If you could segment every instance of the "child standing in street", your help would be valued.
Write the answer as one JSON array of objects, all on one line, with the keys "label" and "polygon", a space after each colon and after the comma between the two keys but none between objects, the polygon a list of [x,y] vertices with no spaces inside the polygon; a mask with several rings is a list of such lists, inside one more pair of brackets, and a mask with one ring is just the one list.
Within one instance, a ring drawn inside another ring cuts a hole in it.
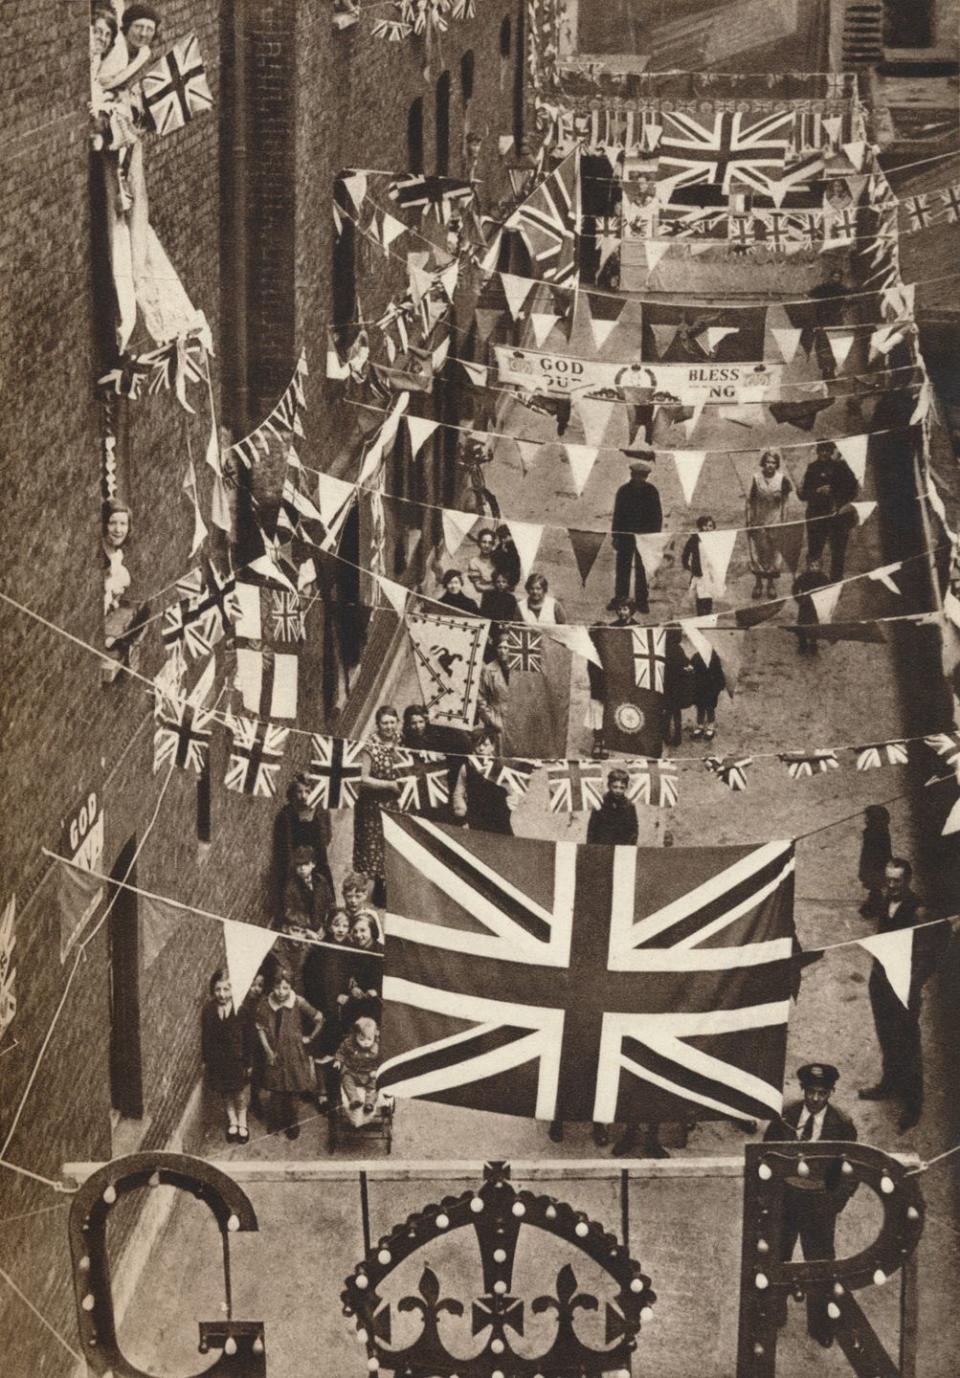
[{"label": "child standing in street", "polygon": [[246,1144],[249,1140],[247,1110],[253,1055],[252,1027],[246,1009],[234,1009],[229,973],[223,967],[214,972],[209,981],[210,998],[203,1008],[201,1019],[201,1051],[208,1084],[222,1098],[227,1117],[226,1142]]},{"label": "child standing in street", "polygon": [[298,1097],[314,1094],[316,1087],[314,1067],[307,1048],[323,1028],[323,1015],[293,990],[291,971],[279,965],[274,972],[269,995],[260,1002],[257,1011],[257,1032],[265,1057],[263,1083],[270,1096],[268,1128],[272,1131],[282,1129],[290,1140],[298,1138],[300,1133],[295,1104]]},{"label": "child standing in street", "polygon": [[714,611],[714,601],[721,597],[723,590],[712,563],[707,543],[701,539],[702,534],[715,531],[716,523],[712,515],[704,514],[697,519],[697,531],[689,537],[684,547],[681,559],[682,567],[689,572],[697,616],[704,616]]},{"label": "child standing in street", "polygon": [[693,669],[693,696],[696,713],[696,723],[691,734],[694,740],[712,741],[716,734],[716,711],[720,695],[726,685],[724,670],[716,650],[710,647],[708,658],[705,649],[695,649],[690,661]]}]

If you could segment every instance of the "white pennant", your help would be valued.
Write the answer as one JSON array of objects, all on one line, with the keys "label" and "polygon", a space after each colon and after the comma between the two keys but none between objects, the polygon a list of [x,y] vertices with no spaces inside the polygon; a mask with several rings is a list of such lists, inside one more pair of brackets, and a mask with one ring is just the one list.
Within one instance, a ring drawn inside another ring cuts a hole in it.
[{"label": "white pennant", "polygon": [[831,143],[835,144],[841,135],[843,128],[843,118],[840,116],[832,116],[830,117],[825,117],[822,122],[822,127],[830,139]]},{"label": "white pennant", "polygon": [[697,484],[706,456],[706,451],[680,451],[673,454],[679,482],[682,489],[685,501],[688,506],[692,505]]},{"label": "white pennant", "polygon": [[648,273],[653,273],[668,251],[671,246],[671,241],[650,239],[644,243]]},{"label": "white pennant", "polygon": [[598,349],[603,347],[612,332],[616,327],[618,323],[617,319],[594,318],[591,321],[591,330],[595,344]]},{"label": "white pennant", "polygon": [[870,953],[882,966],[892,989],[904,1006],[908,1008],[912,973],[913,941],[913,929],[905,929],[879,934],[858,940],[858,944]]},{"label": "white pennant", "polygon": [[249,991],[255,976],[277,939],[276,931],[259,925],[226,919],[223,923],[224,944],[234,1009],[238,1010]]},{"label": "white pennant", "polygon": [[544,529],[542,525],[507,518],[503,518],[504,523],[508,528],[516,546],[520,561],[522,576],[526,577],[533,565],[540,545]]},{"label": "white pennant", "polygon": [[502,242],[503,230],[498,231],[489,247],[480,262],[481,270],[487,274],[493,273],[496,267],[499,257]]},{"label": "white pennant", "polygon": [[384,576],[377,575],[379,587],[396,612],[402,617],[405,612],[408,595],[408,590],[402,585]]},{"label": "white pennant", "polygon": [[644,148],[649,151],[654,151],[660,143],[663,132],[663,126],[656,123],[649,123],[644,126],[642,140]]},{"label": "white pennant", "polygon": [[442,515],[444,543],[449,554],[453,556],[460,547],[463,541],[476,522],[476,517],[472,514],[450,509],[444,509]]},{"label": "white pennant", "polygon": [[560,318],[558,314],[550,313],[532,312],[530,318],[537,347],[542,346],[557,322]]},{"label": "white pennant", "polygon": [[784,361],[789,363],[795,358],[800,342],[802,330],[796,328],[778,327],[771,327],[771,332],[775,339],[778,348]]},{"label": "white pennant", "polygon": [[406,421],[409,432],[412,454],[414,458],[418,456],[424,445],[437,429],[439,422],[425,418],[417,417],[407,414]]},{"label": "white pennant", "polygon": [[211,415],[211,429],[205,453],[205,461],[217,476],[221,474],[221,458],[218,431],[215,416]]},{"label": "white pennant", "polygon": [[946,836],[960,832],[960,797],[954,804],[942,828],[941,835]]},{"label": "white pennant", "polygon": [[705,408],[705,403],[702,401],[694,405],[691,417],[687,418],[686,425],[687,433],[688,437],[692,436],[696,429]]},{"label": "white pennant", "polygon": [[583,397],[574,400],[574,408],[583,428],[586,443],[597,448],[601,447],[616,403]]},{"label": "white pennant", "polygon": [[868,451],[869,439],[868,434],[850,436],[840,439],[835,442],[840,453],[861,485],[864,481]]},{"label": "white pennant", "polygon": [[902,562],[898,561],[875,569],[868,573],[868,577],[871,581],[880,583],[891,592],[899,596],[901,595],[901,590],[891,576],[902,569]]},{"label": "white pennant", "polygon": [[911,425],[917,424],[925,420],[930,411],[931,403],[931,394],[929,384],[924,382],[920,391],[915,409],[910,419]]},{"label": "white pennant", "polygon": [[211,509],[210,513],[213,524],[230,536],[232,532],[228,491],[222,473],[217,473],[214,478],[211,499]]},{"label": "white pennant", "polygon": [[329,527],[343,507],[354,495],[355,485],[330,475],[320,473],[318,477],[318,505],[324,525]]},{"label": "white pennant", "polygon": [[855,331],[832,330],[827,332],[830,345],[837,367],[841,369],[848,357],[856,338]]},{"label": "white pennant", "polygon": [[711,531],[702,531],[698,533],[702,550],[706,552],[707,559],[714,572],[717,581],[721,588],[725,588],[727,573],[738,533],[736,529],[722,529]]},{"label": "white pennant", "polygon": [[415,307],[419,306],[423,297],[431,291],[434,283],[434,276],[419,265],[408,260],[408,279],[412,301]]},{"label": "white pennant", "polygon": [[863,526],[873,513],[877,506],[876,501],[860,501],[851,503],[857,514],[858,525]]},{"label": "white pennant", "polygon": [[392,243],[396,241],[406,231],[407,227],[390,213],[385,211],[382,220],[382,239],[384,248],[389,249]]},{"label": "white pennant", "polygon": [[565,447],[577,496],[581,496],[597,458],[597,448],[588,445],[568,444]]},{"label": "white pennant", "polygon": [[867,151],[867,145],[865,141],[857,141],[843,144],[841,149],[857,172],[861,171]]},{"label": "white pennant", "polygon": [[509,309],[514,320],[518,318],[533,286],[533,279],[525,278],[501,271],[500,276]]},{"label": "white pennant", "polygon": [[785,181],[775,181],[770,186],[770,194],[774,204],[778,209],[782,207],[784,201],[789,187]]},{"label": "white pennant", "polygon": [[573,624],[554,624],[545,629],[550,637],[581,657],[601,668],[602,664],[595,645],[590,636],[586,626]]},{"label": "white pennant", "polygon": [[498,152],[502,158],[511,151],[514,145],[514,139],[512,135],[500,135],[498,138]]},{"label": "white pennant", "polygon": [[462,368],[475,386],[484,386],[487,378],[487,369],[486,365],[473,362],[461,359],[460,361]]},{"label": "white pennant", "polygon": [[667,546],[672,539],[672,533],[667,532],[635,534],[635,542],[637,551],[643,563],[648,582],[652,579],[662,562]]},{"label": "white pennant", "polygon": [[366,196],[367,180],[365,173],[359,172],[350,176],[343,178],[343,184],[353,202],[355,209],[359,212]]},{"label": "white pennant", "polygon": [[449,352],[450,342],[450,337],[449,335],[439,343],[432,353],[432,363],[434,372],[439,373],[444,366]]},{"label": "white pennant", "polygon": [[809,595],[815,608],[819,623],[824,624],[831,622],[834,614],[844,585],[839,582],[812,591]]},{"label": "white pennant", "polygon": [[527,440],[514,437],[514,441],[517,447],[522,471],[525,476],[533,466],[542,447],[540,442]]},{"label": "white pennant", "polygon": [[706,336],[707,346],[707,352],[712,354],[723,340],[732,335],[739,333],[738,327],[731,327],[709,326],[703,334]]}]

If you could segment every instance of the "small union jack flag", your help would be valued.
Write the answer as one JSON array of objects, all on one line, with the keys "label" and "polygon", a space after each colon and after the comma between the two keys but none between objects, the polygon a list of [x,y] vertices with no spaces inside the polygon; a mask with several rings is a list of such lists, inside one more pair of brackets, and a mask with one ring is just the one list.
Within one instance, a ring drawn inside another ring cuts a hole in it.
[{"label": "small union jack flag", "polygon": [[946,211],[946,217],[949,222],[956,223],[960,220],[960,182],[952,186],[945,188],[941,191],[941,198]]},{"label": "small union jack flag", "polygon": [[515,626],[511,626],[503,631],[503,643],[506,647],[508,658],[508,667],[512,670],[541,673],[543,669],[543,643],[542,634],[538,629]]},{"label": "small union jack flag", "polygon": [[934,734],[925,738],[925,742],[944,760],[947,765],[952,767],[960,773],[960,732]]},{"label": "small union jack flag", "polygon": [[275,797],[277,792],[277,779],[283,760],[289,729],[243,717],[235,717],[232,721],[232,743],[224,784],[227,789],[261,797]]},{"label": "small union jack flag", "polygon": [[663,693],[666,658],[667,635],[665,630],[658,628],[633,628],[631,632],[634,664],[634,682],[637,687],[659,693]]},{"label": "small union jack flag", "polygon": [[445,222],[449,219],[451,207],[472,201],[476,195],[472,182],[444,177],[410,173],[393,181],[388,185],[387,194],[401,209],[419,209],[425,214],[430,207],[434,208],[439,219]]},{"label": "small union jack flag", "polygon": [[158,692],[155,703],[154,773],[167,764],[201,773],[208,761],[213,719],[211,714],[185,701],[175,701]]},{"label": "small union jack flag", "polygon": [[839,769],[839,762],[834,751],[824,750],[810,753],[780,753],[779,758],[786,767],[789,775],[794,780],[811,777],[817,773],[825,773],[831,770]]},{"label": "small union jack flag", "polygon": [[857,234],[856,209],[851,209],[825,211],[823,217],[824,238],[826,242],[835,243],[844,243],[856,240]]},{"label": "small union jack flag", "polygon": [[604,788],[603,769],[601,765],[572,760],[547,763],[547,772],[550,808],[551,812],[579,812],[598,809],[603,802]]},{"label": "small union jack flag", "polygon": [[198,114],[212,109],[213,99],[202,60],[196,35],[192,33],[181,41],[142,77],[143,100],[157,133],[163,135],[181,128]]},{"label": "small union jack flag", "polygon": [[422,810],[440,808],[449,802],[449,789],[448,768],[444,758],[440,753],[428,752],[412,752],[411,757],[411,770],[396,778],[401,791],[396,801],[390,805],[402,812],[418,812]]},{"label": "small union jack flag", "polygon": [[525,794],[530,785],[531,777],[541,764],[538,760],[520,759],[502,760],[496,761],[496,772],[494,778],[495,783],[517,794]]},{"label": "small union jack flag", "polygon": [[271,614],[273,635],[279,641],[290,642],[303,640],[305,636],[304,616],[298,594],[287,591],[271,591]]},{"label": "small union jack flag", "polygon": [[907,212],[910,232],[925,228],[933,218],[939,208],[930,194],[921,193],[904,199],[901,203]]},{"label": "small union jack flag", "polygon": [[676,765],[672,763],[650,759],[643,762],[630,763],[627,769],[629,777],[628,799],[652,807],[669,808],[676,806],[678,797],[678,773]]},{"label": "small union jack flag", "polygon": [[757,243],[754,225],[754,218],[752,214],[734,214],[729,217],[728,224],[728,239],[734,245],[745,248],[753,246]]},{"label": "small union jack flag", "polygon": [[908,764],[908,745],[906,741],[898,740],[861,746],[857,748],[856,768],[859,772],[879,768],[885,764]]},{"label": "small union jack flag", "polygon": [[197,601],[183,600],[170,606],[164,611],[161,634],[164,645],[169,647],[181,641],[185,650],[192,658],[200,658],[210,653],[223,634],[215,609],[202,610]]},{"label": "small union jack flag", "polygon": [[307,772],[311,787],[309,802],[327,809],[346,809],[354,807],[359,791],[363,765],[362,761],[363,745],[359,742],[314,734],[311,740],[312,755]]},{"label": "small union jack flag", "polygon": [[747,778],[746,771],[754,763],[751,757],[738,758],[721,758],[712,756],[706,758],[704,762],[705,767],[712,773],[729,789],[733,792],[741,792],[747,789]]}]

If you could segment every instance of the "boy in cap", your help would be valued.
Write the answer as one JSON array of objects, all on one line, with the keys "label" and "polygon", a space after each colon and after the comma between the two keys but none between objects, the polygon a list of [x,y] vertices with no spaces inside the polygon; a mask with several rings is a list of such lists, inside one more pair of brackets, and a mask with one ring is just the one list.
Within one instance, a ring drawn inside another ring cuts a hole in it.
[{"label": "boy in cap", "polygon": [[645,569],[634,536],[661,532],[663,523],[662,509],[659,491],[647,479],[655,464],[655,453],[649,450],[625,451],[630,461],[630,480],[619,487],[616,494],[612,522],[612,537],[616,555],[615,593],[608,609],[614,610],[617,599],[629,597],[631,570],[635,579],[635,604],[638,611],[645,614],[649,612],[649,595]]},{"label": "boy in cap", "polygon": [[[813,1163],[808,1177],[788,1177],[785,1190],[784,1213],[780,1252],[781,1261],[790,1262],[798,1237],[804,1260],[835,1259],[836,1219],[856,1189],[856,1181],[850,1184],[840,1175],[837,1162],[820,1162],[825,1171],[817,1172]],[[771,1121],[764,1135],[764,1142],[857,1141],[857,1130],[849,1117],[829,1102],[840,1075],[836,1067],[826,1063],[807,1063],[798,1069],[797,1075],[804,1097],[786,1106],[781,1114]],[[807,1322],[809,1334],[825,1348],[833,1344],[833,1327],[827,1312],[829,1285],[807,1288]],[[785,1301],[779,1324],[786,1323]]]}]

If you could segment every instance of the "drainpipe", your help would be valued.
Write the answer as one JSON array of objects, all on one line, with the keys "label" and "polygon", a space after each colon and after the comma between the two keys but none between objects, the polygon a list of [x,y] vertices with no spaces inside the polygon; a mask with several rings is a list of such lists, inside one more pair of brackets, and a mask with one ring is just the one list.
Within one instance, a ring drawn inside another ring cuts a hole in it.
[{"label": "drainpipe", "polygon": [[233,0],[232,8],[233,74],[232,205],[233,271],[232,275],[234,338],[231,344],[234,362],[234,394],[231,415],[235,440],[242,438],[250,429],[249,406],[248,309],[248,245],[247,222],[248,186],[247,181],[248,159],[247,47],[246,34],[247,0]]}]

